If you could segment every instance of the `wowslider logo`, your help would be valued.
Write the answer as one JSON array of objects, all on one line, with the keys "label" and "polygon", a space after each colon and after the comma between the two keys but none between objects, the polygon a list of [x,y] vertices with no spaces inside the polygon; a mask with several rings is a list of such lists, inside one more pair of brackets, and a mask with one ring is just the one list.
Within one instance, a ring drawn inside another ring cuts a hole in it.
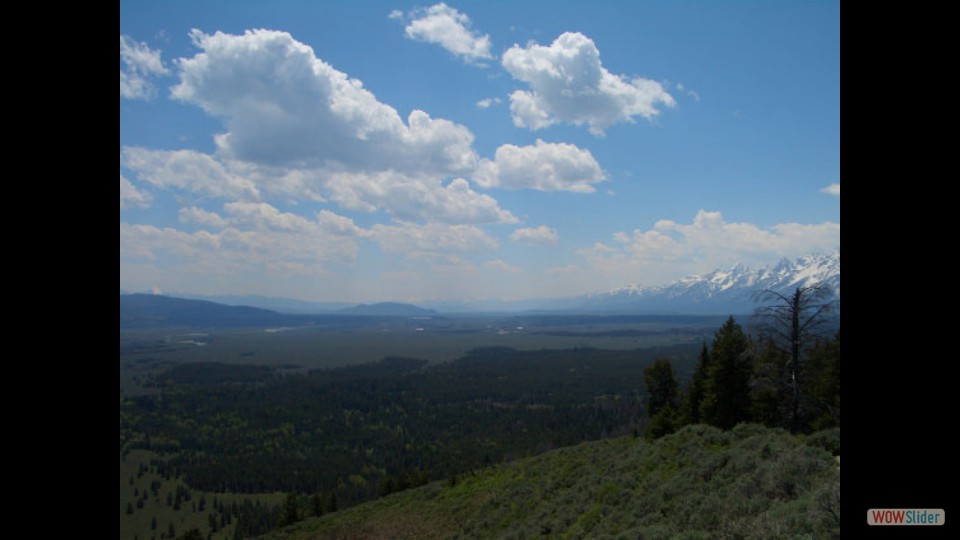
[{"label": "wowslider logo", "polygon": [[945,513],[943,509],[869,509],[867,512],[867,522],[869,525],[884,526],[911,526],[943,525],[945,520]]}]

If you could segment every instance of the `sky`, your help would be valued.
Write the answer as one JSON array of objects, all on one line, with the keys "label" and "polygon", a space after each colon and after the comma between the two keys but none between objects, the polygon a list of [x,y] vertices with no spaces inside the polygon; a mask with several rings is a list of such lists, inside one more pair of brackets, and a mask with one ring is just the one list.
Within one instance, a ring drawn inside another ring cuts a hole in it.
[{"label": "sky", "polygon": [[740,263],[755,268],[786,258],[831,251],[840,247],[840,79],[839,2],[695,1],[578,2],[508,1],[425,3],[398,1],[120,1],[120,289],[205,295],[252,294],[315,301],[349,302],[551,298],[604,291],[631,284],[658,285]]}]

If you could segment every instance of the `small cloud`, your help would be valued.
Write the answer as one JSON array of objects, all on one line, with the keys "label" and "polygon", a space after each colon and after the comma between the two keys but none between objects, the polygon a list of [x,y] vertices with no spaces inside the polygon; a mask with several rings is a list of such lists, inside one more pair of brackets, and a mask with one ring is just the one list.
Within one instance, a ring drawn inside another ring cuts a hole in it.
[{"label": "small cloud", "polygon": [[404,16],[402,11],[394,9],[389,13],[388,18],[391,19],[402,20]]},{"label": "small cloud", "polygon": [[120,208],[125,208],[131,206],[148,207],[153,197],[146,191],[139,190],[128,180],[121,174],[119,185],[119,204]]},{"label": "small cloud", "polygon": [[694,90],[687,88],[682,82],[678,82],[675,86],[676,90],[689,96],[699,103],[700,97],[699,93]]},{"label": "small cloud", "polygon": [[405,27],[405,33],[408,38],[418,41],[437,44],[469,63],[476,63],[481,60],[492,59],[490,37],[486,34],[482,35],[470,29],[471,22],[468,16],[443,3],[439,3],[428,8],[415,11],[410,15],[416,17]]},{"label": "small cloud", "polygon": [[501,98],[485,98],[476,102],[476,106],[481,109],[487,109],[491,106],[495,104],[501,104]]},{"label": "small cloud", "polygon": [[169,70],[162,63],[160,51],[152,50],[146,43],[134,41],[128,37],[120,35],[120,58],[124,68],[120,72],[120,96],[126,99],[137,100],[150,100],[155,94],[155,89],[149,77],[168,74]]},{"label": "small cloud", "polygon": [[840,183],[835,183],[821,189],[819,192],[840,197]]},{"label": "small cloud", "polygon": [[500,259],[496,259],[494,260],[488,260],[483,263],[484,267],[490,270],[513,274],[520,273],[521,269]]},{"label": "small cloud", "polygon": [[516,242],[528,245],[556,245],[559,240],[558,236],[555,230],[546,226],[540,226],[536,228],[521,228],[516,230],[512,233],[510,238]]}]

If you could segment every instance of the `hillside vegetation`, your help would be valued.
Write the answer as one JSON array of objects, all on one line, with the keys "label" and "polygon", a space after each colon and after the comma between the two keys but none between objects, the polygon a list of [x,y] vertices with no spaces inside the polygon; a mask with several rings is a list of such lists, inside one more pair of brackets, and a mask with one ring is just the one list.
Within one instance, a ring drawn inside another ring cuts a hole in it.
[{"label": "hillside vegetation", "polygon": [[839,537],[839,461],[831,453],[839,455],[839,428],[802,437],[754,424],[742,424],[727,432],[705,425],[691,425],[651,443],[631,437],[590,442],[491,467],[464,476],[430,484],[296,524],[260,538],[267,540],[450,538],[746,538]]}]

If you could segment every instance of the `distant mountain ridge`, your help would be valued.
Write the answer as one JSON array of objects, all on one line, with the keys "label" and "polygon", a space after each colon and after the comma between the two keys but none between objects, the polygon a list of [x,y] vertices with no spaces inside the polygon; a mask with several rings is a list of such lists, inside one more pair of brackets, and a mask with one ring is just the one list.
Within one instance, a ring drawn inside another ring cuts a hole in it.
[{"label": "distant mountain ridge", "polygon": [[164,326],[195,326],[234,327],[276,325],[284,322],[286,316],[272,311],[246,306],[229,306],[208,301],[184,299],[152,294],[120,294],[120,328],[142,328]]},{"label": "distant mountain ridge", "polygon": [[347,315],[384,316],[434,316],[439,315],[437,311],[430,309],[426,309],[415,305],[395,302],[383,302],[371,304],[361,304],[340,310],[336,313]]},{"label": "distant mountain ridge", "polygon": [[805,256],[793,260],[783,259],[775,265],[753,270],[741,264],[736,265],[728,270],[715,270],[701,276],[691,276],[663,286],[646,287],[632,284],[606,293],[591,294],[584,297],[579,307],[585,311],[634,312],[662,312],[714,314],[751,312],[755,308],[754,293],[765,289],[780,292],[792,291],[797,287],[823,283],[834,292],[836,297],[840,298],[840,249],[830,253]]},{"label": "distant mountain ridge", "polygon": [[288,298],[271,297],[260,295],[216,295],[212,296],[173,292],[169,295],[179,298],[202,300],[233,306],[249,306],[289,314],[311,314],[332,313],[345,308],[354,306],[356,304],[343,302],[329,302],[307,301]]},{"label": "distant mountain ridge", "polygon": [[412,317],[431,317],[439,315],[436,311],[422,308],[414,305],[388,302],[368,305],[363,304],[335,312],[308,314],[281,313],[256,307],[227,305],[204,300],[187,299],[161,295],[136,293],[138,294],[120,294],[120,328],[184,327],[208,327],[213,328],[238,327],[300,326],[318,324],[338,326],[364,324],[373,321]]}]

